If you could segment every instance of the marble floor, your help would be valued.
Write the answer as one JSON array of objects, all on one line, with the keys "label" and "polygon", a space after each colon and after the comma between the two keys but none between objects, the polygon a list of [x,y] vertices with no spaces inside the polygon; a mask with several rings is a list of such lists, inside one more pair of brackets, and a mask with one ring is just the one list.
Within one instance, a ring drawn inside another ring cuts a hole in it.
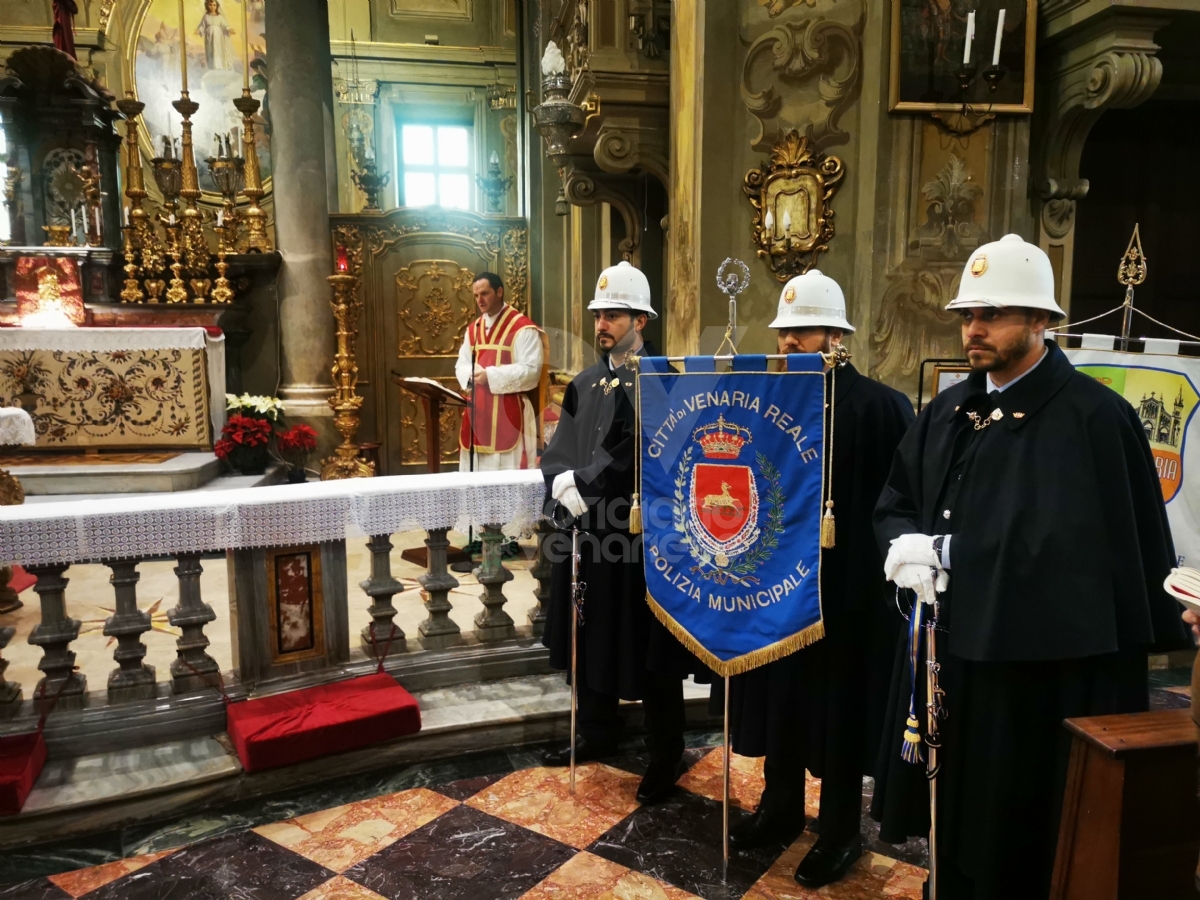
[{"label": "marble floor", "polygon": [[[639,745],[626,745],[618,756],[579,767],[575,797],[569,795],[567,770],[541,767],[538,755],[528,749],[468,756],[350,780],[299,796],[213,813],[209,819],[228,823],[215,836],[195,842],[197,820],[144,829],[132,855],[65,872],[64,861],[80,857],[80,846],[9,853],[0,865],[0,880],[10,879],[22,868],[55,868],[54,873],[0,886],[0,898],[120,898],[124,900],[228,898],[263,900],[365,900],[379,898],[578,900],[770,900],[919,898],[924,877],[922,842],[897,848],[869,839],[869,849],[843,881],[816,892],[802,889],[791,874],[815,838],[810,829],[768,848],[734,854],[723,874],[720,849],[722,752],[715,733],[689,734],[688,768],[673,799],[653,807],[640,807],[634,796],[647,760]],[[761,760],[733,757],[731,821],[735,824],[753,809],[763,788]],[[805,814],[816,817],[820,783],[810,778]],[[101,840],[91,851],[97,860],[105,856]]]},{"label": "marble floor", "polygon": [[[103,565],[74,565],[67,570],[66,606],[68,615],[81,621],[80,637],[71,644],[78,665],[93,687],[105,685],[109,671],[117,667],[113,657],[116,640],[102,634],[106,618],[113,614],[115,602],[109,579],[112,571]],[[166,612],[178,603],[178,582],[173,572],[175,561],[147,561],[138,566],[141,577],[137,587],[140,608],[151,614],[153,628],[141,638],[148,649],[144,662],[157,668],[159,681],[168,678],[169,665],[176,657],[176,641],[181,632],[169,625]],[[42,650],[28,643],[28,635],[41,619],[37,594],[30,588],[20,593],[24,608],[0,616],[0,627],[15,626],[16,633],[2,654],[10,663],[4,677],[25,686],[27,698],[42,675],[37,669]],[[227,568],[224,556],[202,560],[201,590],[204,601],[211,605],[217,617],[204,631],[211,643],[208,651],[225,672],[233,669]],[[423,546],[423,531],[393,535],[392,572],[405,588],[392,599],[399,612],[395,620],[416,649],[417,626],[427,616],[416,579],[426,570],[400,558],[404,549]],[[503,587],[508,601],[505,608],[519,626],[526,623],[528,611],[537,604],[533,594],[536,582],[529,573],[535,544],[525,541],[522,556],[503,561],[515,578]],[[347,540],[347,562],[352,634],[368,623],[370,600],[358,585],[370,575],[371,557],[364,538]],[[473,617],[480,611],[480,587],[473,574],[454,573],[461,585],[448,595],[454,608],[449,615],[467,635],[474,629]],[[452,545],[465,546],[466,536],[450,532]]]}]

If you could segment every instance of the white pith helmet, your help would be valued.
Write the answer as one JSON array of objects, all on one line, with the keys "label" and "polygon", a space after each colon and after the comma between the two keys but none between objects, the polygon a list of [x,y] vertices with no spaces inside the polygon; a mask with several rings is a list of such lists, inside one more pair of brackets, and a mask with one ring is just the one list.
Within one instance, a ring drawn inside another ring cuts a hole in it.
[{"label": "white pith helmet", "polygon": [[651,320],[658,317],[652,306],[649,282],[645,275],[627,261],[623,261],[603,270],[598,279],[593,300],[588,305],[588,310],[628,310],[636,314],[641,313],[646,314]]},{"label": "white pith helmet", "polygon": [[838,283],[814,268],[788,281],[783,287],[778,304],[777,317],[768,327],[776,329],[818,327],[837,328],[852,334],[856,329],[847,321],[844,295]]},{"label": "white pith helmet", "polygon": [[1038,246],[1024,241],[1018,234],[1008,234],[999,240],[979,247],[972,253],[965,266],[956,298],[945,307],[950,310],[981,306],[1000,307],[1018,307],[1050,311],[1052,320],[1062,319],[1066,315],[1055,299],[1053,270],[1047,254]]}]

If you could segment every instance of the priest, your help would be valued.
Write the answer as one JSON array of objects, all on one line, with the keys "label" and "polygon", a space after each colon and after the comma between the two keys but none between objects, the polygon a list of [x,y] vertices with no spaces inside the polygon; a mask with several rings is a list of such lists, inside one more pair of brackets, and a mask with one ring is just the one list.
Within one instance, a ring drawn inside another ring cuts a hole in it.
[{"label": "priest", "polygon": [[[620,700],[642,700],[651,761],[636,794],[644,806],[669,797],[681,772],[684,722],[683,678],[708,670],[656,620],[646,601],[641,535],[630,535],[628,514],[635,485],[636,423],[634,401],[635,371],[627,364],[630,355],[653,355],[641,336],[647,321],[655,316],[646,275],[625,261],[601,273],[590,305],[601,359],[575,377],[565,390],[560,420],[540,463],[547,485],[547,513],[565,510],[581,530],[579,578],[586,586],[578,637],[578,733],[575,760],[583,762],[614,754],[621,734]],[[553,669],[569,670],[572,607],[570,537],[560,532],[549,551],[553,569],[544,639]],[[548,765],[568,765],[570,746],[546,754]]]},{"label": "priest", "polygon": [[[836,546],[821,553],[821,595],[825,637],[809,647],[731,680],[731,737],[735,752],[745,756],[765,756],[765,789],[755,814],[731,830],[731,844],[738,850],[788,840],[803,828],[806,769],[821,778],[818,840],[801,861],[795,876],[800,885],[814,889],[840,879],[862,854],[861,821],[863,775],[872,773],[883,724],[892,656],[902,620],[888,596],[881,555],[873,533],[872,514],[888,474],[895,449],[914,418],[911,402],[903,394],[863,375],[849,362],[826,374],[832,401],[832,498],[836,515]],[[855,330],[846,318],[844,293],[836,282],[815,269],[790,280],[781,291],[775,327],[780,354],[827,352]]]},{"label": "priest", "polygon": [[[1137,413],[1120,395],[1073,368],[1045,328],[1065,315],[1054,298],[1054,275],[1045,252],[1014,234],[972,252],[950,309],[961,315],[963,347],[973,370],[966,380],[936,396],[901,443],[874,517],[888,578],[926,603],[940,597],[939,675],[947,714],[940,727],[938,790],[939,900],[1048,897],[1069,751],[1065,718],[1142,711],[1148,708],[1147,651],[1185,646],[1178,606],[1161,588],[1175,556],[1154,461]],[[903,652],[897,656],[872,811],[887,842],[927,833],[930,823],[925,766],[902,761],[900,753],[910,702],[910,678]],[[920,661],[915,706],[924,729],[924,664]]]}]

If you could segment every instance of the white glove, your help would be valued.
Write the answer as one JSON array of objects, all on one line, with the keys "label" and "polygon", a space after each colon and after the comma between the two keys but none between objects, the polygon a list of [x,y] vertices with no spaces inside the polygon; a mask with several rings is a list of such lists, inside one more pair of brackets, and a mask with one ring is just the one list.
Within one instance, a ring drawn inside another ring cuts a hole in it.
[{"label": "white glove", "polygon": [[574,516],[579,517],[587,511],[587,505],[583,499],[575,483],[573,471],[567,471],[557,475],[552,483],[551,493],[553,498],[561,503]]},{"label": "white glove", "polygon": [[941,567],[941,562],[933,548],[933,537],[921,534],[906,534],[892,541],[884,567],[885,577],[899,587],[914,590],[922,602],[933,603],[937,594],[946,591],[949,581],[949,573]]}]

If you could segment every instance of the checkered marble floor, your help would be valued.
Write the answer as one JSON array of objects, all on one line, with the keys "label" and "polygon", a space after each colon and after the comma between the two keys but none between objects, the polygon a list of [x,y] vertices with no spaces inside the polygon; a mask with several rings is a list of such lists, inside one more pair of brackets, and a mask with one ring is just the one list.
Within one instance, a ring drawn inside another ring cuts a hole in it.
[{"label": "checkered marble floor", "polygon": [[[176,849],[0,887],[0,898],[119,900],[430,900],[689,900],[770,900],[920,898],[924,869],[869,850],[843,881],[814,892],[799,887],[791,875],[816,838],[808,831],[776,846],[733,854],[724,879],[721,860],[721,749],[688,750],[689,769],[671,801],[641,808],[635,798],[641,770],[620,760],[580,766],[575,797],[569,795],[567,770],[537,767],[406,790],[304,815]],[[762,761],[735,756],[731,762],[732,824],[754,809],[762,790]],[[805,813],[815,817],[819,784],[810,779]]]}]

